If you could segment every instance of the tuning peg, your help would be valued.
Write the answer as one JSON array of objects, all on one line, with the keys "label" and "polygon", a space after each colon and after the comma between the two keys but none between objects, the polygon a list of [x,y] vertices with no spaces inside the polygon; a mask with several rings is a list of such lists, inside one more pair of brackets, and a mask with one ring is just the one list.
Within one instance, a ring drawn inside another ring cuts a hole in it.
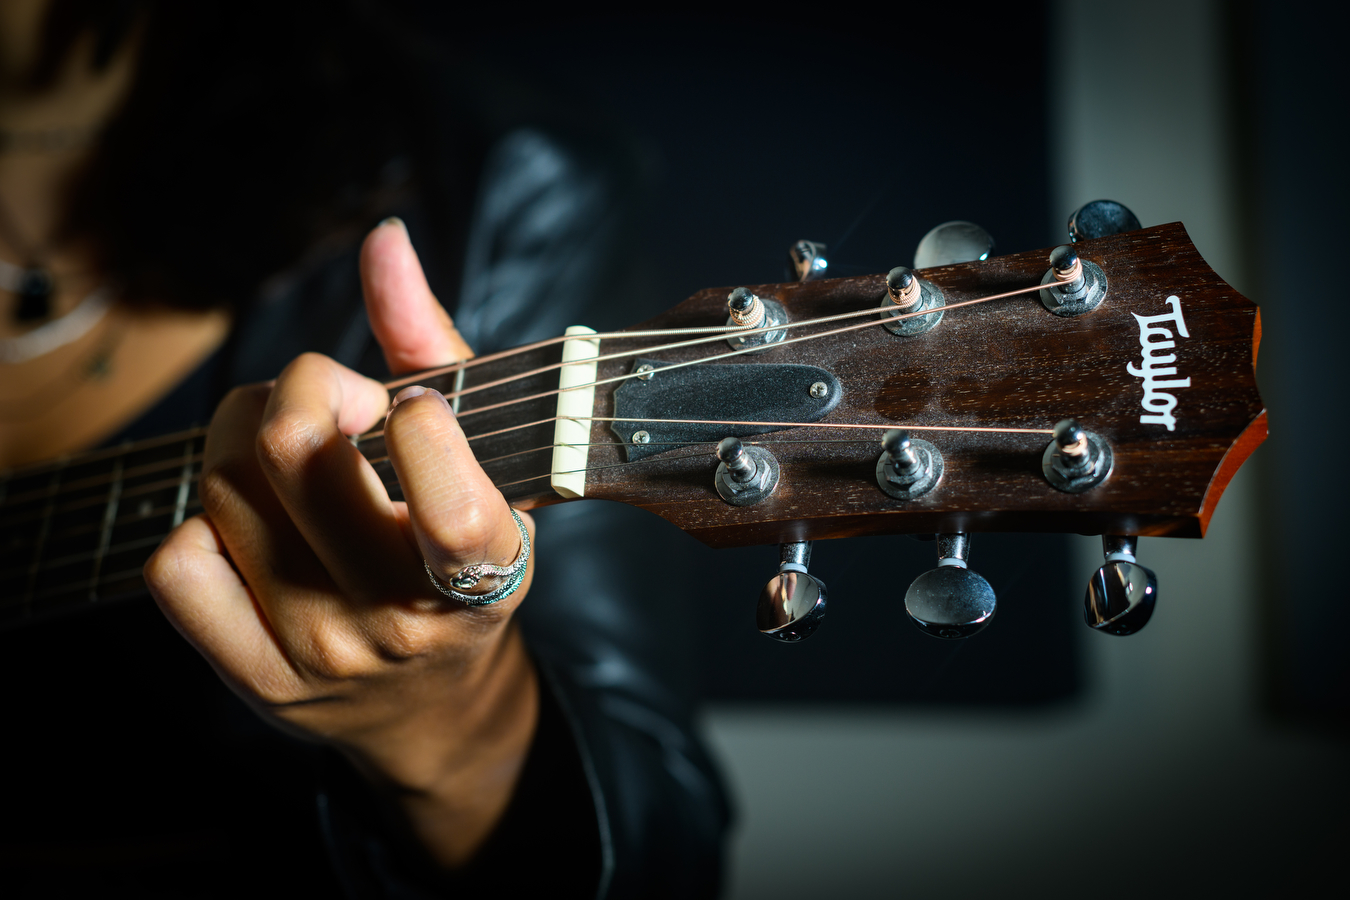
[{"label": "tuning peg", "polygon": [[764,448],[755,446],[745,447],[737,437],[727,437],[720,442],[716,452],[719,462],[715,475],[714,486],[721,497],[731,505],[748,506],[757,503],[771,494],[777,486],[779,475],[779,465],[772,453]]},{"label": "tuning peg", "polygon": [[905,595],[905,608],[912,621],[926,634],[945,639],[958,639],[968,637],[983,629],[995,613],[996,599],[992,588],[984,578],[968,568],[969,535],[964,533],[937,534],[938,567],[922,574],[914,580]]},{"label": "tuning peg", "polygon": [[810,636],[816,629],[826,610],[826,585],[806,572],[811,553],[811,541],[780,544],[780,562],[778,572],[765,586],[758,601],[756,615],[757,626],[760,632],[783,642],[798,642]]},{"label": "tuning peg", "polygon": [[1089,584],[1084,601],[1084,615],[1086,623],[1095,630],[1118,636],[1134,634],[1144,627],[1152,616],[1157,596],[1157,577],[1153,571],[1138,564],[1135,557],[1136,536],[1104,535],[1102,539],[1106,562],[1095,574]]},{"label": "tuning peg", "polygon": [[1048,311],[1062,317],[1077,316],[1095,309],[1107,295],[1107,280],[1104,271],[1092,261],[1081,259],[1073,245],[1063,245],[1054,249],[1050,255],[1050,267],[1040,282],[1045,286],[1039,293],[1041,301]]},{"label": "tuning peg", "polygon": [[1047,446],[1043,454],[1042,467],[1045,478],[1056,489],[1070,493],[1081,493],[1095,487],[1108,477],[1113,467],[1113,455],[1110,445],[1100,435],[1086,430],[1074,419],[1064,419],[1054,426],[1054,438]]},{"label": "tuning peg", "polygon": [[890,317],[930,310],[934,310],[930,314],[888,319],[883,322],[883,327],[897,335],[910,336],[921,334],[934,328],[940,323],[944,314],[945,297],[941,289],[929,282],[918,278],[910,268],[901,266],[891,269],[886,278],[887,290],[880,303],[881,308]]},{"label": "tuning peg", "polygon": [[944,470],[944,460],[939,450],[929,442],[911,438],[907,431],[892,429],[885,432],[882,442],[883,452],[877,461],[875,473],[878,486],[890,496],[904,500],[916,498],[932,490],[942,477]]},{"label": "tuning peg", "polygon": [[[786,311],[782,305],[772,299],[761,297],[744,287],[737,287],[728,294],[728,317],[726,325],[737,326],[750,330],[783,325],[788,321]],[[735,350],[763,347],[783,340],[787,331],[781,329],[745,335],[732,334],[727,337],[728,344]]]},{"label": "tuning peg", "polygon": [[1141,225],[1137,217],[1125,206],[1113,200],[1096,200],[1082,206],[1069,217],[1068,229],[1071,240],[1075,242],[1086,239],[1103,237],[1140,229]]},{"label": "tuning peg", "polygon": [[916,248],[913,267],[919,269],[987,259],[994,248],[994,241],[988,232],[975,223],[964,221],[949,221],[933,228],[922,238]]},{"label": "tuning peg", "polygon": [[829,263],[825,254],[826,244],[807,240],[798,240],[789,249],[789,271],[797,281],[802,282],[819,279],[825,276]]}]

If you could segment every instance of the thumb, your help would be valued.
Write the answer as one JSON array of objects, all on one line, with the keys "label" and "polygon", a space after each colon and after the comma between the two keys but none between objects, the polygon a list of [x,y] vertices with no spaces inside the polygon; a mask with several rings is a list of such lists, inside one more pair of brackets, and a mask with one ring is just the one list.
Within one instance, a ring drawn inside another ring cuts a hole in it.
[{"label": "thumb", "polygon": [[419,261],[402,220],[390,217],[379,224],[365,239],[360,256],[361,279],[368,313],[374,335],[383,349],[386,361],[392,373],[399,374],[443,365],[472,357],[474,352],[459,335],[451,319],[429,288]]}]

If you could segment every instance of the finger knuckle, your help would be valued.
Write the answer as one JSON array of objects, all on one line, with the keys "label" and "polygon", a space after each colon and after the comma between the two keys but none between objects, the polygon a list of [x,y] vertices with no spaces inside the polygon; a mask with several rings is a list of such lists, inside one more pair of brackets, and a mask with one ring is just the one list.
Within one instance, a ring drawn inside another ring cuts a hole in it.
[{"label": "finger knuckle", "polygon": [[323,618],[312,625],[306,638],[296,649],[297,660],[310,675],[326,682],[341,682],[361,679],[371,674],[373,661],[367,641],[357,632],[345,624],[329,618]]},{"label": "finger knuckle", "polygon": [[142,577],[148,589],[157,600],[161,600],[171,594],[180,582],[183,562],[181,553],[171,533],[156,549],[146,561],[142,570]]},{"label": "finger knuckle", "polygon": [[387,662],[404,662],[432,654],[440,648],[440,637],[436,630],[424,617],[415,615],[392,615],[368,628],[367,636],[371,646],[381,659]]},{"label": "finger knuckle", "polygon": [[323,445],[326,435],[311,421],[296,413],[286,410],[280,410],[260,426],[256,442],[256,450],[259,463],[269,475],[287,475],[300,469]]},{"label": "finger knuckle", "polygon": [[491,541],[497,530],[500,520],[500,509],[487,498],[475,495],[459,508],[455,526],[461,544],[471,548],[484,547]]}]

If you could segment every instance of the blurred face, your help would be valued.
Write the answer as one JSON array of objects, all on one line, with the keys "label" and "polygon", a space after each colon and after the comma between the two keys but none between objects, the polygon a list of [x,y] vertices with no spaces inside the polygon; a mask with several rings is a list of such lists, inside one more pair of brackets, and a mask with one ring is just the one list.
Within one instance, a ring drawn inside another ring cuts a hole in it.
[{"label": "blurred face", "polygon": [[59,0],[0,0],[0,129],[19,132],[99,126],[118,107],[131,88],[139,44],[139,30],[134,28],[104,67],[94,66],[96,39],[92,31],[75,37],[69,44],[56,48],[55,68],[46,72],[42,87],[32,85],[33,73],[40,66],[51,12]]}]

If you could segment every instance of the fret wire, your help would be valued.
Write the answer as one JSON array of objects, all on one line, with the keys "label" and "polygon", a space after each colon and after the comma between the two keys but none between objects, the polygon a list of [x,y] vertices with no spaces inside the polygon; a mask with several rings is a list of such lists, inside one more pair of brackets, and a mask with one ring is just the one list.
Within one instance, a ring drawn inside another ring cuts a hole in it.
[{"label": "fret wire", "polygon": [[[179,457],[126,469],[123,473],[124,480],[151,474],[163,470],[177,469],[183,463]],[[62,494],[89,487],[96,487],[109,481],[110,476],[100,475],[63,483]],[[19,504],[45,495],[45,489],[17,495],[9,500],[10,504]],[[75,465],[83,465],[91,461],[81,456],[69,458],[68,462]],[[134,449],[128,449],[122,454],[121,460],[132,453],[141,451]],[[205,453],[199,452],[194,455],[194,461],[201,461]],[[122,445],[126,447],[135,445]]]},{"label": "fret wire", "polygon": [[[179,483],[179,475],[171,478],[140,485],[133,488],[124,488],[121,495],[123,499],[160,490],[169,487],[176,487]],[[73,511],[86,506],[95,505],[101,502],[101,498],[93,497],[67,503],[57,507],[55,511],[59,513]],[[11,527],[32,520],[36,520],[42,513],[36,512],[2,520],[2,524]],[[191,479],[194,484],[200,475],[194,474]],[[180,464],[175,461],[175,466]]]},{"label": "fret wire", "polygon": [[185,443],[185,449],[182,472],[180,480],[173,522],[175,528],[182,524],[186,507],[189,487],[192,477],[195,439],[189,438]]},{"label": "fret wire", "polygon": [[122,471],[125,455],[114,458],[113,479],[104,515],[97,553],[94,559],[89,584],[89,598],[91,602],[97,600],[97,586],[102,563],[111,538],[111,533],[118,509],[122,484]]},{"label": "fret wire", "polygon": [[[152,508],[143,513],[139,511],[121,514],[113,521],[113,527],[123,526],[141,520],[149,519],[161,516],[172,516],[177,502]],[[101,528],[100,523],[75,527],[53,533],[52,538],[65,538],[74,537]],[[195,508],[195,502],[190,498],[188,505],[189,509]],[[131,496],[129,492],[124,492],[121,497]]]},{"label": "fret wire", "polygon": [[43,550],[51,527],[56,496],[67,461],[63,459],[53,471],[48,488],[49,498],[34,547],[34,554],[30,563],[23,603],[26,614],[31,614],[31,607]]},{"label": "fret wire", "polygon": [[456,373],[454,381],[453,393],[450,399],[450,406],[453,413],[457,416],[459,415],[461,399],[467,368],[462,366]]}]

